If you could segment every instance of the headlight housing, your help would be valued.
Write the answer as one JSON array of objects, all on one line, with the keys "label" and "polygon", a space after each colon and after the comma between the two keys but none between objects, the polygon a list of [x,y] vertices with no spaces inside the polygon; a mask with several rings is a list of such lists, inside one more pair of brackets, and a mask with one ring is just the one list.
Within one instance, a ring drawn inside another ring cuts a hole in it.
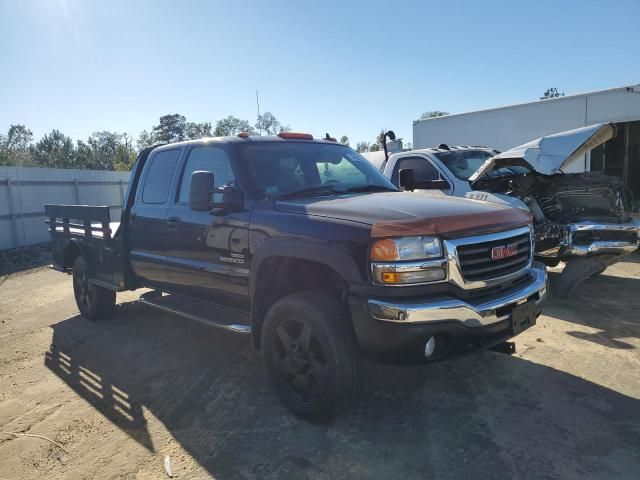
[{"label": "headlight housing", "polygon": [[387,238],[375,241],[372,246],[370,257],[372,261],[383,261],[387,262],[394,261],[403,261],[422,260],[435,258],[439,258],[443,256],[442,245],[439,238],[430,236]]},{"label": "headlight housing", "polygon": [[370,258],[372,262],[372,272],[375,283],[383,285],[406,285],[438,282],[446,280],[447,275],[442,244],[439,238],[430,236],[387,238],[374,241],[370,251]]}]

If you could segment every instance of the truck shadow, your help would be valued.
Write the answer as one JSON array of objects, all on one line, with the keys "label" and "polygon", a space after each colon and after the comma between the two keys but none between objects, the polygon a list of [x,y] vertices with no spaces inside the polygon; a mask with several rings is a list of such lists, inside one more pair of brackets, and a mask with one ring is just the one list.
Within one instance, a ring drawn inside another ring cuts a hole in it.
[{"label": "truck shadow", "polygon": [[49,369],[121,430],[152,452],[156,452],[143,411],[151,412],[203,469],[217,478],[479,478],[608,478],[631,476],[640,470],[640,401],[602,386],[527,360],[485,351],[447,362],[420,367],[371,366],[371,386],[364,400],[329,425],[311,425],[292,416],[277,401],[264,376],[259,356],[251,350],[250,338],[235,336],[153,310],[134,301],[119,306],[113,321],[90,323],[77,316],[52,325],[54,338],[44,361]]}]

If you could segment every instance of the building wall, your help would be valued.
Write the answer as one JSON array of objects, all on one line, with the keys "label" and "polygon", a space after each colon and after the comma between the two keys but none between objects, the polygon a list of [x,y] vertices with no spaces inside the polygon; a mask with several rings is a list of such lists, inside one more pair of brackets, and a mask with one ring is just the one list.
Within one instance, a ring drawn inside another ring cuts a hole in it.
[{"label": "building wall", "polygon": [[44,203],[106,205],[111,207],[112,220],[118,219],[120,215],[123,199],[128,184],[130,173],[126,172],[40,168],[0,167],[0,250],[27,246],[48,241],[49,237],[45,222]]},{"label": "building wall", "polygon": [[[454,145],[482,145],[503,151],[543,136],[596,123],[640,120],[640,84],[629,89],[625,88],[559,98],[481,111],[441,117],[415,122],[413,130],[413,148],[425,148],[444,143]],[[588,157],[576,160],[570,167],[568,171],[583,171],[589,169]]]}]

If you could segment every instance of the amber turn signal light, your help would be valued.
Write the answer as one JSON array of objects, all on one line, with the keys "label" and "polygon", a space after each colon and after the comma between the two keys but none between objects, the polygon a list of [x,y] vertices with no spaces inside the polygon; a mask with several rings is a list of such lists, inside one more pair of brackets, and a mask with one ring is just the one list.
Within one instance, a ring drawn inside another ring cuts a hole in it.
[{"label": "amber turn signal light", "polygon": [[374,242],[371,248],[370,255],[371,260],[378,261],[395,261],[399,259],[399,255],[396,243],[391,239],[383,239]]}]

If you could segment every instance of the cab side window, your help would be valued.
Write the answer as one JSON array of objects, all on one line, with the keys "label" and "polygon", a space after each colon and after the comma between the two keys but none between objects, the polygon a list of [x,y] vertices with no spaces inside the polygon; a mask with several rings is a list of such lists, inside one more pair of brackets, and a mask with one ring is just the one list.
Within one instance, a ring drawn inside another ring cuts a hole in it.
[{"label": "cab side window", "polygon": [[435,168],[431,162],[425,158],[419,157],[408,157],[399,159],[396,164],[393,172],[391,181],[395,185],[399,185],[399,171],[402,169],[414,169],[414,176],[415,180],[420,182],[425,181],[431,181],[440,179],[439,171]]},{"label": "cab side window", "polygon": [[151,164],[149,166],[142,194],[142,202],[148,204],[161,204],[166,203],[174,174],[180,155],[180,150],[167,150],[155,154],[150,160]]},{"label": "cab side window", "polygon": [[188,203],[191,177],[195,171],[208,171],[214,173],[214,187],[220,187],[229,185],[235,180],[228,156],[225,151],[221,148],[213,146],[194,147],[190,152],[185,165],[181,181],[178,200],[179,203]]}]

